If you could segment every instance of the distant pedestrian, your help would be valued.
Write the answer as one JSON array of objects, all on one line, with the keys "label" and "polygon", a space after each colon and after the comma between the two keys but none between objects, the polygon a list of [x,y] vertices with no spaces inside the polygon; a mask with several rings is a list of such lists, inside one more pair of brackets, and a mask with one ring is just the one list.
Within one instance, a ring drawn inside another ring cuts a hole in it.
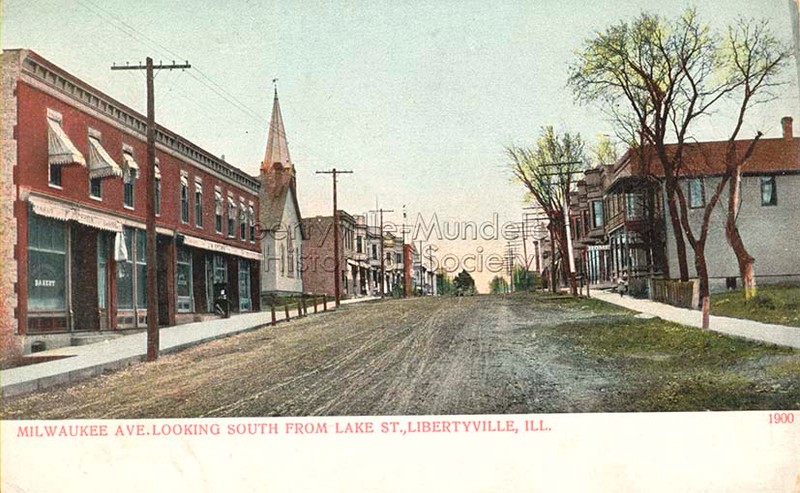
[{"label": "distant pedestrian", "polygon": [[621,297],[627,292],[628,286],[628,281],[627,272],[623,271],[621,275],[619,275],[617,280],[618,284],[617,289]]}]

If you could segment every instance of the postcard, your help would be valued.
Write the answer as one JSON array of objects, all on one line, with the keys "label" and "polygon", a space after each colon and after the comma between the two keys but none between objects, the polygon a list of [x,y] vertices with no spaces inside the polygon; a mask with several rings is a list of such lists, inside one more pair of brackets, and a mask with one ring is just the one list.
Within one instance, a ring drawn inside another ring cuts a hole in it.
[{"label": "postcard", "polygon": [[2,166],[0,170],[0,386],[0,485],[8,492],[133,491],[663,491],[800,492],[800,193],[800,20],[798,0],[679,2],[377,2],[216,2],[8,0],[2,5]]}]

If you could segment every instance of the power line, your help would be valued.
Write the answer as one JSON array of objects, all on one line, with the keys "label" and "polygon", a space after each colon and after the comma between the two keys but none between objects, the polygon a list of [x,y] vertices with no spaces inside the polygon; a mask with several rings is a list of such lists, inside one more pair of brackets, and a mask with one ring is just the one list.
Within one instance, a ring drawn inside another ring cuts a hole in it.
[{"label": "power line", "polygon": [[[186,58],[145,34],[130,24],[121,19],[91,0],[78,0],[79,4],[97,16],[109,22],[113,27],[132,39],[142,44],[166,53],[178,60]],[[202,79],[192,73],[188,73],[190,77],[241,112],[253,119],[263,130],[270,131],[274,130],[272,121],[263,127],[264,119],[231,93],[222,85],[217,82],[194,64],[192,71],[200,75]],[[309,147],[298,141],[293,140],[291,144],[304,150],[308,154],[322,163],[330,162],[328,158],[323,158]],[[285,132],[279,132],[281,136],[289,140]]]}]

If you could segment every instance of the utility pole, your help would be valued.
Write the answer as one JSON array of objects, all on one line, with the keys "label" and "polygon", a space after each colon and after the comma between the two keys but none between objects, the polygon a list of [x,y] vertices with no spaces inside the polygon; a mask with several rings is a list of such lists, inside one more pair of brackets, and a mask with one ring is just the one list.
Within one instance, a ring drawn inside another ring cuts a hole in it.
[{"label": "utility pole", "polygon": [[354,171],[346,170],[338,170],[334,167],[332,170],[324,171],[316,171],[316,174],[331,174],[333,179],[333,211],[334,233],[334,276],[335,306],[340,306],[340,281],[339,244],[340,227],[339,220],[339,215],[337,203],[337,176],[340,174],[352,174]]},{"label": "utility pole", "polygon": [[[571,232],[571,222],[569,216],[569,199],[571,180],[571,174],[582,173],[582,170],[568,170],[561,172],[552,173],[548,174],[560,177],[564,192],[563,203],[563,212],[565,227],[565,237],[567,245],[568,254],[569,278],[571,292],[573,296],[577,296],[577,284]],[[583,164],[583,161],[569,161],[565,162],[545,163],[541,166],[570,166]],[[564,175],[566,175],[566,183],[564,183]]]},{"label": "utility pole", "polygon": [[406,206],[404,203],[403,208],[403,214],[402,237],[402,247],[403,269],[403,296],[404,298],[408,296],[406,282],[406,270],[410,267],[406,265],[406,246],[405,248],[406,240],[406,221],[407,219]]},{"label": "utility pole", "polygon": [[381,298],[385,297],[385,289],[384,285],[385,281],[385,263],[386,261],[384,253],[384,231],[383,212],[394,212],[394,210],[380,208],[375,210],[371,210],[370,212],[379,213],[380,219],[380,247],[381,269],[381,281],[380,286]]},{"label": "utility pole", "polygon": [[182,64],[162,64],[154,65],[152,58],[147,57],[145,66],[132,66],[127,64],[123,66],[112,65],[111,70],[146,70],[147,92],[147,121],[146,130],[148,170],[146,184],[147,197],[146,212],[147,307],[147,361],[155,361],[159,354],[159,337],[157,303],[157,268],[155,214],[155,204],[156,200],[155,187],[155,150],[154,81],[154,70],[169,69],[167,70],[192,68],[188,61]]}]

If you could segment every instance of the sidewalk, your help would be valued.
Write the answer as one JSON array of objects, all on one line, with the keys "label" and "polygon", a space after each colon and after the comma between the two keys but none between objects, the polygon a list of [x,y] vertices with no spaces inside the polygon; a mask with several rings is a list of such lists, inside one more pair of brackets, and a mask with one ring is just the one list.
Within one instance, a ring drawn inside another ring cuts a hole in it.
[{"label": "sidewalk", "polygon": [[[70,356],[62,359],[23,366],[6,370],[0,371],[0,385],[2,389],[2,398],[27,393],[65,383],[78,381],[100,374],[104,371],[121,368],[133,363],[143,361],[146,355],[146,331],[87,345],[65,347],[37,353],[36,356]],[[267,311],[232,316],[227,319],[219,319],[161,328],[160,333],[160,353],[165,354],[178,351],[202,343],[262,327],[271,324],[271,313]],[[347,300],[342,300],[342,305],[380,299],[367,297]],[[282,308],[276,311],[276,322],[286,318]],[[314,306],[310,304],[307,308],[308,315],[313,315]],[[297,317],[297,310],[293,309],[290,313],[291,320]],[[328,311],[336,309],[332,300],[328,305]],[[318,313],[323,313],[323,305],[318,303]]]},{"label": "sidewalk", "polygon": [[[742,338],[796,348],[800,348],[800,327],[791,327],[748,320],[711,315],[709,321],[710,330]],[[698,328],[702,327],[702,317],[700,311],[681,308],[648,300],[632,298],[608,291],[591,291],[591,297],[639,312],[656,316],[662,319]]]}]

